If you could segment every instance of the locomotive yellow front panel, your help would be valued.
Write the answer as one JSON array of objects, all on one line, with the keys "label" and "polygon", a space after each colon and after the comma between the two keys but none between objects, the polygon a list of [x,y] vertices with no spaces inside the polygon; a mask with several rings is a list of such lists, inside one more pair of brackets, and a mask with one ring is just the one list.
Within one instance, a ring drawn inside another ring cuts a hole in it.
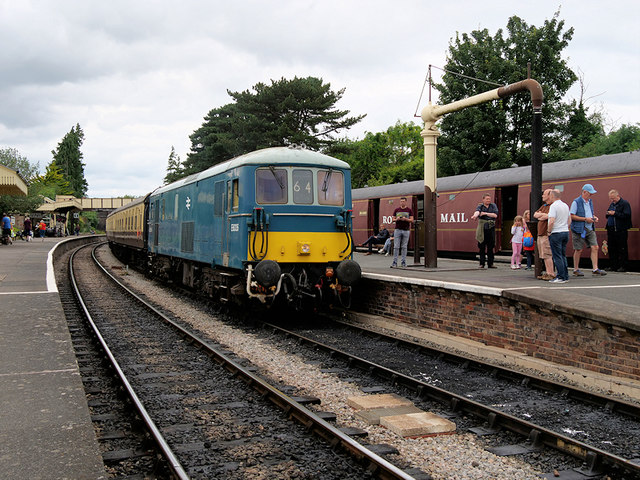
[{"label": "locomotive yellow front panel", "polygon": [[249,247],[247,258],[252,261],[251,250],[260,258],[266,253],[265,259],[273,260],[282,263],[321,263],[329,261],[339,261],[351,256],[351,237],[343,232],[275,232],[251,232],[249,236]]}]

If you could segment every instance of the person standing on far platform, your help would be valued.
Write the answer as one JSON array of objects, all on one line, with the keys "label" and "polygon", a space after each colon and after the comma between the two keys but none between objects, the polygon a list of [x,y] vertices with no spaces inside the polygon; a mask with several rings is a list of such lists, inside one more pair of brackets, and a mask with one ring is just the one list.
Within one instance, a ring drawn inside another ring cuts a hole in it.
[{"label": "person standing on far platform", "polygon": [[24,221],[24,234],[26,238],[27,243],[28,242],[32,241],[33,234],[32,227],[32,223],[30,218],[26,217]]},{"label": "person standing on far platform", "polygon": [[542,205],[534,214],[534,218],[538,219],[537,231],[538,235],[536,241],[539,257],[543,260],[545,267],[545,271],[537,278],[546,281],[554,279],[555,278],[554,267],[548,234],[548,214],[550,207],[551,199],[550,195],[551,189],[545,189],[542,194]]},{"label": "person standing on far platform", "polygon": [[47,228],[45,222],[42,220],[41,220],[38,227],[39,231],[39,234],[42,240],[43,243],[45,239],[46,230]]},{"label": "person standing on far platform", "polygon": [[511,229],[512,236],[511,240],[512,248],[511,269],[520,269],[521,257],[521,252],[523,244],[523,240],[525,231],[525,226],[523,218],[524,217],[517,215],[514,220],[514,224]]},{"label": "person standing on far platform", "polygon": [[591,196],[597,192],[591,184],[585,184],[582,188],[582,192],[580,196],[573,200],[570,211],[572,220],[571,229],[572,244],[574,249],[573,258],[573,276],[585,276],[579,269],[579,264],[582,251],[585,245],[590,248],[590,256],[592,264],[592,274],[595,276],[602,276],[607,274],[598,268],[598,251],[599,249],[595,229],[595,223],[598,221]]},{"label": "person standing on far platform", "polygon": [[12,225],[11,224],[11,220],[6,213],[3,213],[1,222],[2,224],[2,237],[6,237],[7,244],[8,243],[12,243],[11,236]]},{"label": "person standing on far platform", "polygon": [[401,251],[401,267],[406,267],[406,261],[407,247],[409,239],[411,226],[414,220],[412,209],[407,206],[407,201],[406,197],[401,197],[400,202],[400,206],[394,210],[392,219],[395,223],[394,240],[394,259],[391,268],[397,267],[398,255]]},{"label": "person standing on far platform", "polygon": [[550,195],[551,205],[548,214],[548,225],[549,241],[553,257],[553,261],[557,270],[557,277],[548,282],[555,283],[564,283],[568,282],[568,269],[566,255],[566,248],[569,237],[569,228],[572,222],[570,211],[568,205],[561,201],[561,192],[558,190],[551,190]]},{"label": "person standing on far platform", "polygon": [[487,193],[482,196],[482,203],[479,204],[471,218],[478,221],[478,225],[476,231],[476,239],[478,243],[480,261],[479,268],[484,268],[486,259],[488,268],[495,268],[494,263],[495,231],[495,226],[498,215],[498,209],[495,203],[491,203],[491,195]]},{"label": "person standing on far platform", "polygon": [[622,198],[617,190],[614,189],[609,191],[609,197],[611,202],[606,213],[607,221],[607,230],[610,265],[611,271],[625,272],[627,270],[628,258],[628,248],[627,244],[628,234],[628,230],[632,227],[631,218],[631,207],[628,201]]},{"label": "person standing on far platform", "polygon": [[530,221],[530,210],[525,210],[523,214],[523,219],[525,231],[523,238],[523,253],[526,257],[527,261],[527,265],[526,270],[531,270],[534,262],[535,241],[529,229],[528,225]]}]

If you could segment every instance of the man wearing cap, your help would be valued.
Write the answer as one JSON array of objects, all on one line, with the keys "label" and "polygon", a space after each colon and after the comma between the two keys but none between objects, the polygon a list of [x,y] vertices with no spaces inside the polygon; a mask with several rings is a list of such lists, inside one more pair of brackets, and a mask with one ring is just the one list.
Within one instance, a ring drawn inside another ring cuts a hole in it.
[{"label": "man wearing cap", "polygon": [[572,244],[574,249],[573,258],[574,265],[573,276],[585,276],[579,269],[579,264],[582,251],[585,245],[591,249],[590,256],[592,264],[592,274],[602,276],[607,274],[598,268],[598,247],[595,229],[595,223],[599,220],[595,215],[594,208],[591,196],[597,192],[591,184],[585,184],[582,188],[581,196],[573,200],[570,210],[571,216],[571,228]]}]

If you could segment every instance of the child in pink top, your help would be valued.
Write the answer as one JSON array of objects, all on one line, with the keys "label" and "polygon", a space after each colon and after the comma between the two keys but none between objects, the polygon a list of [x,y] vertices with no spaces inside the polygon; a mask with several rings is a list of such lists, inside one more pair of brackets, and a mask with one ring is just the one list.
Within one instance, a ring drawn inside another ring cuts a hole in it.
[{"label": "child in pink top", "polygon": [[512,248],[511,269],[520,269],[521,255],[523,238],[525,229],[524,228],[524,222],[522,216],[519,215],[514,218],[514,224],[511,229],[511,234],[513,235],[511,240]]}]

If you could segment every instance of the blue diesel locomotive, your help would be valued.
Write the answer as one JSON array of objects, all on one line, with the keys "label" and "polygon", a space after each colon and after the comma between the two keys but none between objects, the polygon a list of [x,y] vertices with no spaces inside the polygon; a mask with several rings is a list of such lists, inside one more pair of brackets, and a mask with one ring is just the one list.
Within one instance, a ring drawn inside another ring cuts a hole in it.
[{"label": "blue diesel locomotive", "polygon": [[331,303],[350,304],[351,287],[361,276],[360,266],[353,260],[350,171],[347,163],[313,151],[290,147],[273,147],[243,155],[158,189],[112,212],[107,219],[107,237],[113,252],[125,262],[137,264],[153,276],[181,284],[216,299],[241,303],[244,298],[255,298],[266,304],[280,298],[297,307],[303,306],[308,299],[312,304]]}]

